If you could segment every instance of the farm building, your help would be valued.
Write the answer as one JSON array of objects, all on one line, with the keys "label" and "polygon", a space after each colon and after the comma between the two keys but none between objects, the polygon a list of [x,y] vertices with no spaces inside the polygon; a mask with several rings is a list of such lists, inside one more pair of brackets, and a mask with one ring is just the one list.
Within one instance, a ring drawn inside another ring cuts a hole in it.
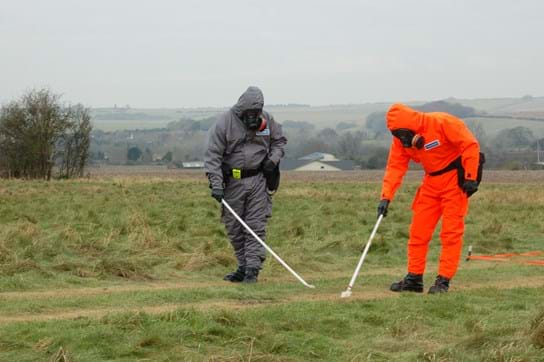
[{"label": "farm building", "polygon": [[202,161],[194,161],[190,162],[182,162],[182,168],[185,169],[203,169],[204,167],[204,162]]},{"label": "farm building", "polygon": [[339,160],[334,155],[318,152],[313,153],[295,160],[287,159],[282,160],[280,164],[280,169],[287,171],[334,171],[353,170],[353,161],[349,160]]},{"label": "farm building", "polygon": [[537,140],[536,142],[537,150],[536,148],[537,157],[537,161],[535,164],[540,166],[544,166],[544,157],[541,158],[540,154],[541,152],[540,145],[540,141],[542,140]]}]

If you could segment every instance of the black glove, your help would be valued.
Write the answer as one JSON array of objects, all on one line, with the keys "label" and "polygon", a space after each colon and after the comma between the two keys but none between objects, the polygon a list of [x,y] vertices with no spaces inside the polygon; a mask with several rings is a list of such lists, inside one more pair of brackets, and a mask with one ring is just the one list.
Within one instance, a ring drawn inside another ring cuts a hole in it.
[{"label": "black glove", "polygon": [[223,189],[213,188],[211,192],[211,196],[215,199],[220,203],[224,197],[224,191]]},{"label": "black glove", "polygon": [[478,190],[478,185],[477,181],[473,180],[465,180],[462,186],[462,189],[467,195],[469,197],[473,194]]},{"label": "black glove", "polygon": [[276,167],[276,164],[268,158],[265,158],[262,164],[263,171],[269,173],[273,172]]},{"label": "black glove", "polygon": [[381,214],[382,215],[385,217],[387,216],[388,208],[390,201],[386,199],[382,199],[379,204],[377,209],[378,213],[378,218]]}]

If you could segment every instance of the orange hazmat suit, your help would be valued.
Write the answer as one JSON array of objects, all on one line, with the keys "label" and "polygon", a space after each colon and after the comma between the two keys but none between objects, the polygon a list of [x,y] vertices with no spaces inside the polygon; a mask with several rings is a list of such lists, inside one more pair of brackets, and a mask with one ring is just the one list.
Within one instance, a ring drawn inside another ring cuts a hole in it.
[{"label": "orange hazmat suit", "polygon": [[462,248],[462,238],[464,230],[464,219],[468,209],[468,198],[459,185],[456,168],[435,176],[430,175],[444,169],[461,155],[461,163],[465,171],[465,180],[477,180],[480,147],[477,140],[461,120],[449,114],[440,112],[426,113],[416,111],[402,104],[394,104],[386,114],[387,126],[389,130],[408,129],[423,138],[422,148],[404,147],[398,137],[393,137],[382,187],[381,198],[391,201],[400,185],[409,165],[410,160],[422,164],[425,174],[422,184],[418,189],[412,204],[413,213],[408,244],[408,273],[424,274],[428,249],[435,227],[442,216],[442,229],[440,235],[442,246],[439,265],[439,275],[451,279],[456,274]]}]

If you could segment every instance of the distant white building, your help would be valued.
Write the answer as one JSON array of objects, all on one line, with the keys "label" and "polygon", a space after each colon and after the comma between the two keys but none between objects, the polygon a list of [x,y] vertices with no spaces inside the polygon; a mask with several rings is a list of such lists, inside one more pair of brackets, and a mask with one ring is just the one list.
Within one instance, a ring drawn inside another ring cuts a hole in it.
[{"label": "distant white building", "polygon": [[536,151],[537,155],[537,160],[536,165],[544,166],[544,156],[541,160],[540,154],[541,150],[540,149],[540,140],[538,140],[536,141],[537,149]]},{"label": "distant white building", "polygon": [[194,161],[190,162],[182,162],[182,168],[185,169],[203,169],[204,167],[204,162],[202,161]]},{"label": "distant white building", "polygon": [[339,160],[334,155],[320,152],[314,152],[314,153],[307,155],[296,160],[285,159],[280,162],[280,170],[303,171],[334,171],[353,170],[353,161],[349,160]]}]

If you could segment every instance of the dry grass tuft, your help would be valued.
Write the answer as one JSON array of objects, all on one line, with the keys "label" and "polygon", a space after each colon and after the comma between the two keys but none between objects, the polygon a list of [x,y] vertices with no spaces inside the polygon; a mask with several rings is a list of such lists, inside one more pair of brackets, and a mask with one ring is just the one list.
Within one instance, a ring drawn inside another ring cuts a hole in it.
[{"label": "dry grass tuft", "polygon": [[544,348],[544,311],[543,309],[531,323],[531,343],[535,346],[539,348]]},{"label": "dry grass tuft", "polygon": [[78,268],[72,272],[72,274],[78,277],[83,278],[93,278],[98,276],[98,274],[94,272],[79,268]]},{"label": "dry grass tuft", "polygon": [[496,234],[500,234],[503,230],[503,222],[495,218],[488,223],[486,225],[482,230],[483,235]]},{"label": "dry grass tuft", "polygon": [[18,223],[16,231],[15,230],[16,235],[14,235],[14,236],[30,240],[34,239],[38,236],[39,236],[40,231],[38,227],[36,224],[26,220]]},{"label": "dry grass tuft", "polygon": [[13,262],[1,265],[0,270],[3,275],[11,276],[20,273],[27,272],[33,270],[41,270],[40,266],[35,262],[31,260],[17,260]]},{"label": "dry grass tuft", "polygon": [[141,339],[143,340],[138,341],[136,345],[141,348],[156,346],[160,346],[162,343],[161,339],[160,338],[156,336],[151,336],[153,337],[148,337]]},{"label": "dry grass tuft", "polygon": [[242,318],[239,317],[239,315],[223,309],[218,312],[213,318],[216,322],[225,326],[232,327],[238,326],[245,325],[245,323]]},{"label": "dry grass tuft", "polygon": [[474,319],[470,319],[466,321],[465,321],[464,325],[466,329],[470,332],[478,334],[483,333],[484,329],[484,325],[483,325],[482,321]]},{"label": "dry grass tuft", "polygon": [[68,261],[63,261],[59,263],[52,266],[52,269],[55,271],[65,272],[72,271],[81,267],[83,266],[81,264]]},{"label": "dry grass tuft", "polygon": [[531,337],[531,343],[537,347],[540,348],[544,348],[544,323],[541,323],[533,332],[532,336]]},{"label": "dry grass tuft", "polygon": [[79,244],[82,240],[80,233],[76,230],[71,227],[67,226],[60,234],[60,238],[65,241],[74,242],[79,242]]},{"label": "dry grass tuft", "polygon": [[145,267],[140,265],[138,261],[127,260],[123,261],[116,259],[115,260],[103,259],[98,264],[95,268],[101,274],[105,276],[109,275],[123,278],[138,281],[144,281],[153,280],[153,277],[144,272]]},{"label": "dry grass tuft", "polygon": [[81,278],[86,278],[97,277],[98,273],[91,271],[86,269],[86,265],[79,263],[72,262],[68,261],[64,261],[52,266],[53,271],[66,272],[70,272],[74,275]]},{"label": "dry grass tuft", "polygon": [[33,347],[34,350],[39,351],[46,351],[53,343],[54,342],[52,338],[43,338],[39,340],[38,341]]},{"label": "dry grass tuft", "polygon": [[152,249],[160,247],[161,243],[160,238],[157,238],[151,228],[149,219],[144,215],[138,211],[134,211],[130,216],[129,221],[129,225],[130,231],[129,238],[132,243],[134,243],[143,249]]},{"label": "dry grass tuft", "polygon": [[65,349],[61,346],[56,354],[51,357],[49,361],[52,362],[69,362],[73,361],[68,352],[64,350]]},{"label": "dry grass tuft", "polygon": [[531,325],[531,330],[535,329],[543,323],[544,323],[544,310],[543,310],[532,320]]},{"label": "dry grass tuft", "polygon": [[199,252],[188,254],[188,256],[181,261],[176,264],[176,268],[187,271],[197,271],[206,269],[207,267],[218,266],[216,265],[227,266],[232,265],[236,262],[234,258],[230,253],[219,251],[217,252],[204,254]]},{"label": "dry grass tuft", "polygon": [[4,240],[0,240],[0,263],[2,264],[7,263],[12,260],[14,259],[13,249],[5,245],[6,244]]}]

